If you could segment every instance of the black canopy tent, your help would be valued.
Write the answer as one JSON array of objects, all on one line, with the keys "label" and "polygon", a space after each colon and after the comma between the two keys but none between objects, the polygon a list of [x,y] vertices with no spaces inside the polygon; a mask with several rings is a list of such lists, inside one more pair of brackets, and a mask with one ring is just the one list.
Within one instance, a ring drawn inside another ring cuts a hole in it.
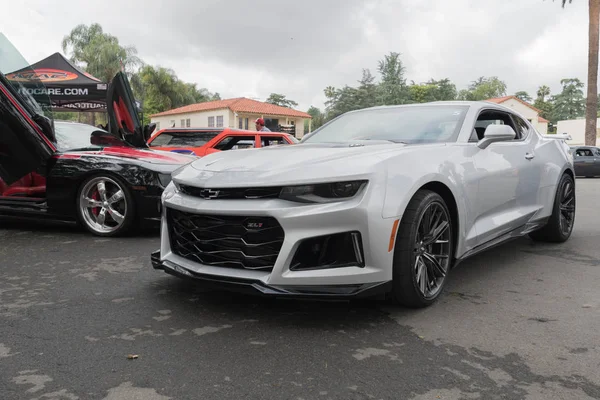
[{"label": "black canopy tent", "polygon": [[[58,52],[25,68],[15,71],[7,75],[7,79],[14,81],[19,81],[32,96],[46,96],[50,99],[52,111],[68,111],[75,112],[106,111],[107,84],[78,68]],[[39,84],[40,80],[46,89],[40,89]]]}]

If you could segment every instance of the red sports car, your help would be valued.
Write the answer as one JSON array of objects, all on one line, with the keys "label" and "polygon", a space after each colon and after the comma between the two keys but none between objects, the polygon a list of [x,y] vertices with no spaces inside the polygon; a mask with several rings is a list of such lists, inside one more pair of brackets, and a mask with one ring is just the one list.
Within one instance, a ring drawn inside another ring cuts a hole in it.
[{"label": "red sports car", "polygon": [[244,148],[258,148],[276,145],[294,144],[299,142],[295,137],[287,133],[254,131],[225,128],[167,128],[158,131],[149,139],[148,144],[152,149],[204,156],[216,152]]}]

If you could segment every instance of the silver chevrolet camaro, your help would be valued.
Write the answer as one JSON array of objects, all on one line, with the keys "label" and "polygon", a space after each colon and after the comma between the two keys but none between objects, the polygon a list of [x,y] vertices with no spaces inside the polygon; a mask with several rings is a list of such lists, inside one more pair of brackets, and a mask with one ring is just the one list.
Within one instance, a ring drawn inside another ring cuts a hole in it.
[{"label": "silver chevrolet camaro", "polygon": [[438,102],[421,104],[369,108],[343,114],[307,136],[299,144],[216,153],[198,159],[174,172],[162,198],[161,248],[151,255],[153,267],[171,274],[236,290],[276,296],[331,298],[349,298],[381,295],[407,307],[425,307],[439,299],[451,268],[470,256],[525,234],[536,241],[563,242],[570,237],[574,224],[576,199],[573,160],[563,136],[541,134],[522,116],[505,106],[484,102]]}]

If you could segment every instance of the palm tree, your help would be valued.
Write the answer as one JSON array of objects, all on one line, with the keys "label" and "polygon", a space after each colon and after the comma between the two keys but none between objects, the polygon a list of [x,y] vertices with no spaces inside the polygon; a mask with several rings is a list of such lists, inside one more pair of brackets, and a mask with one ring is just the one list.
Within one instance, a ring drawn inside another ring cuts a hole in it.
[{"label": "palm tree", "polygon": [[[589,0],[589,27],[588,74],[587,96],[586,107],[586,119],[585,144],[589,146],[595,146],[597,134],[597,115],[598,103],[597,80],[598,72],[599,50],[600,18],[600,0]],[[572,4],[572,0],[561,0],[563,9],[567,2]]]},{"label": "palm tree", "polygon": [[541,102],[545,102],[547,97],[549,96],[551,92],[550,88],[546,85],[543,85],[539,87],[537,93],[537,100],[538,98]]}]

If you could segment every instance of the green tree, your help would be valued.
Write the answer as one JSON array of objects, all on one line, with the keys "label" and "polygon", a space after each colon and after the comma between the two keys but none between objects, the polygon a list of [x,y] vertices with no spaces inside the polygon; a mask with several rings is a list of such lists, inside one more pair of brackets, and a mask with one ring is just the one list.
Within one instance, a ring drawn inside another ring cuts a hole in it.
[{"label": "green tree", "polygon": [[137,49],[133,46],[122,46],[116,37],[104,32],[102,28],[99,24],[92,24],[89,26],[81,24],[73,28],[70,33],[63,38],[62,43],[62,49],[65,54],[70,54],[71,61],[82,67],[88,73],[108,83],[121,69],[130,75],[135,72],[136,68],[144,64],[137,55]]},{"label": "green tree", "polygon": [[[599,51],[600,41],[600,0],[589,0],[589,6],[588,44],[588,71],[587,96],[585,110],[586,119],[585,140],[585,144],[589,146],[595,146],[597,137],[598,94],[598,86],[597,82],[598,76]],[[573,0],[561,0],[563,9],[567,2],[571,4]]]},{"label": "green tree", "polygon": [[369,69],[363,69],[361,78],[358,82],[359,86],[356,93],[356,105],[360,108],[366,108],[371,107],[377,105],[377,85],[375,82],[375,77],[371,73]]},{"label": "green tree", "polygon": [[543,85],[539,87],[537,93],[537,99],[535,100],[546,101],[546,98],[550,96],[551,92],[550,88],[548,86],[544,85]]},{"label": "green tree", "polygon": [[518,91],[513,95],[523,101],[527,102],[528,103],[532,103],[533,99],[526,91]]},{"label": "green tree", "polygon": [[562,90],[560,94],[553,97],[553,112],[555,120],[564,120],[573,119],[585,116],[586,106],[583,89],[585,84],[576,78],[569,79],[561,79]]},{"label": "green tree", "polygon": [[[62,49],[65,54],[70,54],[70,60],[90,74],[105,82],[110,82],[119,71],[123,70],[131,77],[138,66],[143,64],[141,59],[137,57],[137,50],[132,46],[121,46],[117,38],[104,32],[100,24],[85,25],[81,24],[73,28],[69,34],[63,37],[62,44]],[[98,116],[98,112],[86,112],[79,115],[84,117],[84,122],[95,125]],[[106,118],[105,113],[100,113],[100,119],[105,122]]]},{"label": "green tree", "polygon": [[434,97],[436,101],[447,101],[456,100],[457,96],[457,90],[455,85],[447,78],[440,80],[436,81],[432,79],[427,83],[435,86],[434,93]]},{"label": "green tree", "polygon": [[325,102],[326,108],[326,122],[346,112],[363,108],[360,103],[359,90],[346,85],[341,90],[330,86],[323,90],[328,100]]},{"label": "green tree", "polygon": [[413,82],[409,87],[410,101],[414,103],[421,103],[430,102],[435,100],[435,92],[436,86],[431,84],[417,84]]},{"label": "green tree", "polygon": [[286,98],[286,96],[282,94],[275,93],[271,93],[269,97],[267,98],[266,102],[272,104],[284,107],[290,108],[297,107],[298,103],[292,100]]},{"label": "green tree", "polygon": [[412,83],[409,87],[410,98],[411,102],[418,103],[437,101],[442,101],[455,100],[457,95],[456,87],[448,78],[438,81],[431,79],[427,83],[418,84]]},{"label": "green tree", "polygon": [[[312,130],[316,130],[317,129],[324,124],[325,120],[325,116],[324,115],[319,108],[312,106],[308,109],[307,113],[312,116],[311,126]],[[306,121],[305,127],[305,131],[307,131],[308,127],[308,121]]]},{"label": "green tree", "polygon": [[507,87],[506,84],[497,77],[493,76],[494,77],[481,77],[471,83],[467,90],[461,90],[459,96],[459,100],[478,101],[505,96]]},{"label": "green tree", "polygon": [[378,86],[379,98],[378,103],[382,105],[391,105],[404,104],[409,101],[409,93],[405,77],[405,68],[400,58],[400,53],[395,52],[391,52],[382,59],[378,63],[378,70],[381,75],[381,80]]}]

